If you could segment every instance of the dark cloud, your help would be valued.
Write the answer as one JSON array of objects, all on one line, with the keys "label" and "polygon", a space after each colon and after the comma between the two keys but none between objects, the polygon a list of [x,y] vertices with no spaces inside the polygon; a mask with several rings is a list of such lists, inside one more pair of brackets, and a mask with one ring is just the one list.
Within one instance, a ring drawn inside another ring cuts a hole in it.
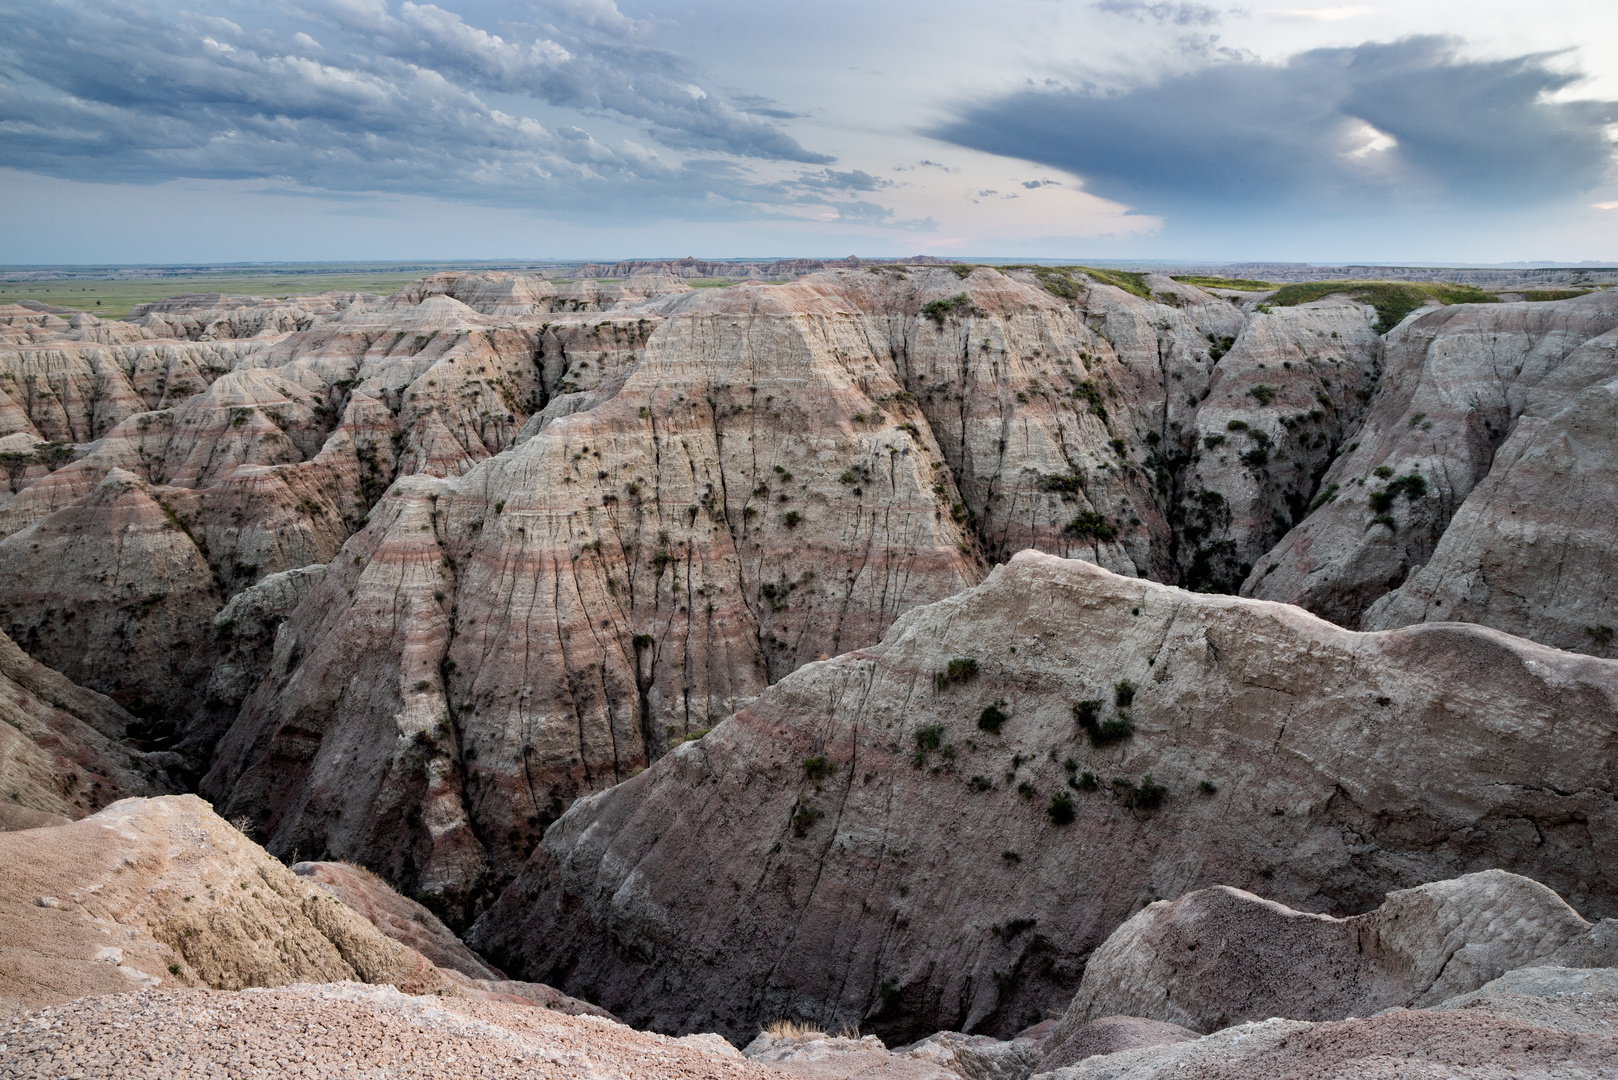
[{"label": "dark cloud", "polygon": [[798,182],[806,187],[845,190],[872,191],[896,186],[894,181],[877,178],[861,170],[843,172],[828,169],[815,173],[802,174]]},{"label": "dark cloud", "polygon": [[1606,127],[1618,120],[1618,102],[1554,102],[1548,96],[1575,83],[1578,77],[1553,71],[1542,54],[1490,62],[1459,59],[1453,39],[1417,37],[1393,43],[1309,51],[1281,64],[1221,62],[1150,85],[1118,92],[1036,88],[968,105],[933,134],[960,145],[1062,168],[1083,176],[1090,191],[1152,213],[1254,211],[1362,212],[1463,205],[1518,207],[1563,199],[1599,186],[1614,165]]},{"label": "dark cloud", "polygon": [[877,225],[909,231],[929,232],[937,230],[937,223],[931,216],[921,219],[896,221],[893,210],[865,201],[830,204],[837,210],[837,221],[857,225]]},{"label": "dark cloud", "polygon": [[1101,11],[1120,15],[1143,22],[1148,20],[1182,26],[1211,26],[1222,22],[1224,12],[1207,5],[1191,2],[1149,2],[1145,0],[1100,0],[1094,6]]},{"label": "dark cloud", "polygon": [[[509,37],[490,33],[432,5],[400,4],[395,10],[380,0],[336,0],[322,8],[320,22],[294,8],[290,24],[255,30],[224,19],[111,0],[0,0],[0,160],[10,167],[81,181],[154,182],[176,178],[269,179],[332,192],[375,191],[432,195],[501,205],[562,206],[574,211],[658,213],[681,207],[700,216],[725,215],[749,204],[812,199],[808,190],[753,184],[740,166],[745,158],[825,163],[767,120],[700,89],[677,56],[642,47],[613,23],[611,2],[561,5],[579,16],[574,32]],[[545,123],[492,106],[480,95],[494,90],[572,111],[581,124],[598,115],[641,126],[647,139],[597,138],[576,123]],[[609,49],[591,45],[597,31],[619,37]],[[698,152],[682,163],[658,146]]]},{"label": "dark cloud", "polygon": [[805,118],[808,114],[785,109],[772,99],[759,95],[732,92],[728,96],[730,101],[737,109],[752,115],[784,120]]},{"label": "dark cloud", "polygon": [[459,15],[430,4],[400,3],[395,15],[383,0],[336,0],[298,10],[307,19],[319,21],[363,41],[370,51],[431,69],[467,86],[528,95],[552,105],[615,114],[648,124],[649,132],[665,145],[721,151],[750,157],[816,163],[830,162],[829,156],[810,152],[768,120],[700,87],[692,67],[673,53],[638,44],[631,20],[607,18],[614,5],[568,5],[565,13],[586,17],[570,26],[553,22],[513,28],[518,33],[504,36],[465,22]]}]

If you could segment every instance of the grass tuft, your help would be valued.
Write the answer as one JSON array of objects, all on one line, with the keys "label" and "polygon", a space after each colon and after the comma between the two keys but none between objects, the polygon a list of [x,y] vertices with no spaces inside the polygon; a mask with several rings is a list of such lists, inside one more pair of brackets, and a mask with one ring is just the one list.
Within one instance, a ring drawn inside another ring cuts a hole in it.
[{"label": "grass tuft", "polygon": [[963,292],[954,296],[932,301],[922,307],[921,314],[932,321],[941,328],[950,316],[965,316],[977,314],[977,309],[968,295]]},{"label": "grass tuft", "polygon": [[1168,793],[1166,788],[1154,782],[1151,775],[1147,774],[1139,786],[1129,786],[1124,798],[1124,804],[1127,808],[1151,811],[1160,808]]},{"label": "grass tuft", "polygon": [[977,678],[980,669],[976,658],[958,657],[948,661],[945,671],[936,673],[934,677],[935,689],[942,690],[953,684],[969,682]]}]

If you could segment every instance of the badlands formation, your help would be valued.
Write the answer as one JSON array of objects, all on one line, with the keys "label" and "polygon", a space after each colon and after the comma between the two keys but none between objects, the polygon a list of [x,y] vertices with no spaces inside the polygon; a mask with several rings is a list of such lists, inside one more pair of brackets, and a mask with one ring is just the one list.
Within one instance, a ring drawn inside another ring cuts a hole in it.
[{"label": "badlands formation", "polygon": [[1413,1076],[1604,1075],[1618,1071],[1618,864],[1613,851],[1618,697],[1611,525],[1618,501],[1618,297],[1424,307],[1382,335],[1378,310],[1343,294],[1291,307],[1155,275],[883,264],[700,290],[668,274],[563,284],[506,274],[435,274],[393,296],[175,297],[116,322],[0,308],[0,778],[2,1075],[168,1075],[179,1056],[247,1074],[377,1067],[402,1075],[666,1073],[929,1078],[1368,1075],[1396,1060]]}]

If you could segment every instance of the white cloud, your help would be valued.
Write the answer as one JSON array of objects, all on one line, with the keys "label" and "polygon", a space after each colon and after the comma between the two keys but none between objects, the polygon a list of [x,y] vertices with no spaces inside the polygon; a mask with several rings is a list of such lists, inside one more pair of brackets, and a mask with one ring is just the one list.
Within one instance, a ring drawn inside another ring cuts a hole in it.
[{"label": "white cloud", "polygon": [[1392,136],[1361,120],[1353,120],[1349,135],[1349,139],[1360,144],[1347,152],[1348,156],[1362,159],[1374,153],[1379,153],[1398,147],[1398,141]]}]

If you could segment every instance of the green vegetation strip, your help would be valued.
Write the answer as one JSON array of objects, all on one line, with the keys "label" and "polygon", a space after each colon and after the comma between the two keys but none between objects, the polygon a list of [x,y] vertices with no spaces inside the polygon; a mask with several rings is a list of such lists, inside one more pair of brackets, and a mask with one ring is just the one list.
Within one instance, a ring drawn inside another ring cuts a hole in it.
[{"label": "green vegetation strip", "polygon": [[1314,301],[1333,294],[1343,294],[1371,305],[1376,309],[1379,319],[1375,329],[1379,333],[1386,333],[1431,298],[1446,304],[1499,302],[1495,295],[1474,286],[1442,283],[1339,281],[1296,283],[1283,286],[1265,302],[1271,306],[1294,306]]},{"label": "green vegetation strip", "polygon": [[1147,275],[1142,272],[1130,272],[1079,266],[1071,268],[1087,275],[1097,282],[1113,286],[1142,298],[1151,299],[1151,293],[1145,281]]},{"label": "green vegetation strip", "polygon": [[426,275],[421,271],[401,273],[301,274],[240,274],[224,273],[117,280],[0,281],[0,305],[26,299],[53,306],[86,311],[108,319],[123,318],[134,306],[189,293],[212,293],[281,298],[332,291],[373,293],[385,296]]},{"label": "green vegetation strip", "polygon": [[993,268],[1003,273],[1018,270],[1031,272],[1046,290],[1063,299],[1073,299],[1079,294],[1079,285],[1072,278],[1073,273],[1081,273],[1102,284],[1110,285],[1145,299],[1152,298],[1145,281],[1146,273],[1103,269],[1079,265],[1053,266],[1034,264],[1013,264]]},{"label": "green vegetation strip", "polygon": [[[1576,298],[1595,290],[1590,289],[1570,288],[1568,289],[1542,289],[1517,291],[1524,302],[1545,302],[1558,301]],[[1514,290],[1502,289],[1501,292],[1511,292]]]},{"label": "green vegetation strip", "polygon": [[1245,279],[1198,275],[1173,275],[1172,280],[1201,288],[1214,288],[1238,291],[1268,291],[1280,288],[1279,284],[1252,279]]}]

